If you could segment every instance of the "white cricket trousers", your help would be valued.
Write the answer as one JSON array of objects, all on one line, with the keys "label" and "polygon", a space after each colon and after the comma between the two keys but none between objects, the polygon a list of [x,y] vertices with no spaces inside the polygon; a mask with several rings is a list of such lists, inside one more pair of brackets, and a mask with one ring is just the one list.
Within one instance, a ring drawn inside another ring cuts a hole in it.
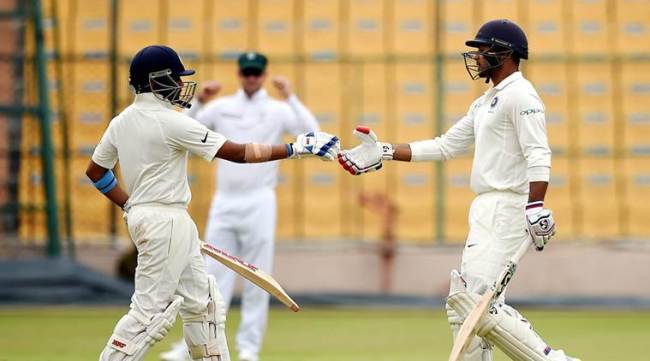
[{"label": "white cricket trousers", "polygon": [[[468,218],[469,231],[461,262],[461,273],[467,283],[467,289],[475,293],[481,285],[492,285],[505,266],[508,260],[516,253],[522,242],[527,242],[525,218],[525,205],[528,195],[502,191],[493,191],[478,195],[471,204]],[[476,337],[470,344],[462,361],[492,361],[492,346],[486,341]],[[454,338],[460,328],[462,321],[455,312],[447,304],[448,318]],[[505,302],[505,291],[500,297],[499,302]]]},{"label": "white cricket trousers", "polygon": [[[217,193],[213,200],[206,228],[205,241],[260,268],[268,274],[272,273],[276,224],[276,196],[274,188],[263,188],[243,193]],[[250,282],[244,280],[242,298],[241,321],[236,338],[236,345],[240,354],[244,351],[257,355],[260,351],[267,323],[269,304],[269,294]],[[206,257],[207,272],[215,276],[225,303],[228,307],[232,297],[236,277],[235,273],[216,261]]]},{"label": "white cricket trousers", "polygon": [[135,275],[135,291],[132,297],[129,314],[140,320],[150,320],[153,316],[162,312],[171,300],[174,294],[182,296],[184,301],[180,311],[181,318],[198,317],[208,314],[207,305],[209,300],[208,281],[204,262],[200,252],[198,233],[195,224],[185,209],[162,205],[133,206],[126,217],[129,233],[138,251],[137,264]]},{"label": "white cricket trousers", "polygon": [[509,260],[516,252],[523,242],[530,242],[526,230],[525,215],[524,210],[528,198],[528,194],[521,194],[505,191],[493,191],[478,195],[474,200],[470,208],[468,220],[469,224],[469,231],[461,262],[461,274],[468,274],[481,279],[485,283],[490,285],[494,282]]}]

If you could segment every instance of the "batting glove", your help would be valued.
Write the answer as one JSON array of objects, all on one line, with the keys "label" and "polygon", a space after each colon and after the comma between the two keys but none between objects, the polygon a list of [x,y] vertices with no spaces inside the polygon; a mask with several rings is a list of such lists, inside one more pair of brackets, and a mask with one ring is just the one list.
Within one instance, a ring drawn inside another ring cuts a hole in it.
[{"label": "batting glove", "polygon": [[527,230],[534,242],[537,250],[539,251],[543,250],[548,241],[556,234],[556,228],[552,213],[549,209],[543,208],[543,202],[539,201],[535,202],[527,203],[525,212],[527,223]]},{"label": "batting glove", "polygon": [[352,134],[357,137],[362,143],[353,149],[342,151],[339,155],[339,162],[343,168],[353,175],[357,175],[378,170],[382,167],[382,160],[392,160],[394,151],[392,144],[388,143],[378,142],[375,133],[369,128],[362,126],[357,126]]},{"label": "batting glove", "polygon": [[300,158],[304,156],[317,156],[324,160],[331,161],[337,158],[340,151],[340,145],[338,137],[332,135],[327,133],[318,131],[319,132],[311,132],[304,134],[298,135],[295,142],[287,145],[291,148],[290,158]]}]

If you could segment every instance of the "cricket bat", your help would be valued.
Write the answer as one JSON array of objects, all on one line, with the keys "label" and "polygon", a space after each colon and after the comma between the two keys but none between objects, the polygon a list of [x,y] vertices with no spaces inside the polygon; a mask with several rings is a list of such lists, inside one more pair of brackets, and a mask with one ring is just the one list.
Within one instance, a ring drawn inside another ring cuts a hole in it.
[{"label": "cricket bat", "polygon": [[504,269],[496,280],[494,284],[486,290],[479,302],[468,315],[462,325],[457,335],[450,354],[448,361],[460,361],[465,351],[476,332],[476,327],[479,322],[493,302],[498,298],[512,278],[516,270],[518,263],[530,246],[532,242],[526,241],[520,247],[514,256],[509,260]]},{"label": "cricket bat", "polygon": [[288,295],[277,281],[257,267],[244,261],[237,257],[231,255],[205,242],[201,242],[201,252],[206,255],[216,260],[275,297],[294,312],[298,312],[300,309],[299,305]]}]

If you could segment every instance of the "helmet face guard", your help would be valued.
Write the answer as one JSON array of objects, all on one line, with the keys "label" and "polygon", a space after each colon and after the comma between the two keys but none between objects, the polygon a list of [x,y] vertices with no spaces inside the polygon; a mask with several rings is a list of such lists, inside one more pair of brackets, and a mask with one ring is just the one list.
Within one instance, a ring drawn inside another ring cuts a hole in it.
[{"label": "helmet face guard", "polygon": [[153,94],[159,99],[168,102],[173,105],[184,108],[190,108],[192,99],[196,89],[196,82],[190,81],[184,81],[176,80],[172,77],[172,73],[170,69],[166,69],[160,71],[149,73],[149,86]]},{"label": "helmet face guard", "polygon": [[[479,78],[485,78],[488,83],[493,70],[501,67],[506,59],[512,56],[514,52],[511,48],[509,44],[493,38],[488,44],[488,42],[482,43],[491,47],[483,51],[476,50],[462,53],[466,69],[472,80],[475,80]],[[482,56],[487,61],[488,65],[486,68],[481,68],[478,58]]]}]

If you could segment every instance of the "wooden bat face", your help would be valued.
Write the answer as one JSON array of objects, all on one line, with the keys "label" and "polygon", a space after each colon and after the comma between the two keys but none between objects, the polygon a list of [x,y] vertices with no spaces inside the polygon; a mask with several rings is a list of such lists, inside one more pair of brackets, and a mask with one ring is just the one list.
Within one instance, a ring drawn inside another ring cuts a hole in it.
[{"label": "wooden bat face", "polygon": [[284,290],[277,281],[257,267],[237,257],[231,255],[224,251],[202,241],[201,246],[201,252],[209,256],[229,268],[275,297],[284,304],[295,312],[301,310],[298,305]]},{"label": "wooden bat face", "polygon": [[518,263],[532,243],[526,240],[508,262],[505,267],[497,278],[492,286],[488,288],[481,298],[479,302],[469,314],[463,323],[456,338],[449,357],[448,361],[459,361],[475,334],[477,325],[495,299],[499,297],[513,277]]},{"label": "wooden bat face", "polygon": [[495,294],[494,289],[488,289],[474,309],[472,310],[463,323],[457,335],[449,357],[448,361],[460,361],[466,349],[476,333],[476,327],[490,305]]}]

